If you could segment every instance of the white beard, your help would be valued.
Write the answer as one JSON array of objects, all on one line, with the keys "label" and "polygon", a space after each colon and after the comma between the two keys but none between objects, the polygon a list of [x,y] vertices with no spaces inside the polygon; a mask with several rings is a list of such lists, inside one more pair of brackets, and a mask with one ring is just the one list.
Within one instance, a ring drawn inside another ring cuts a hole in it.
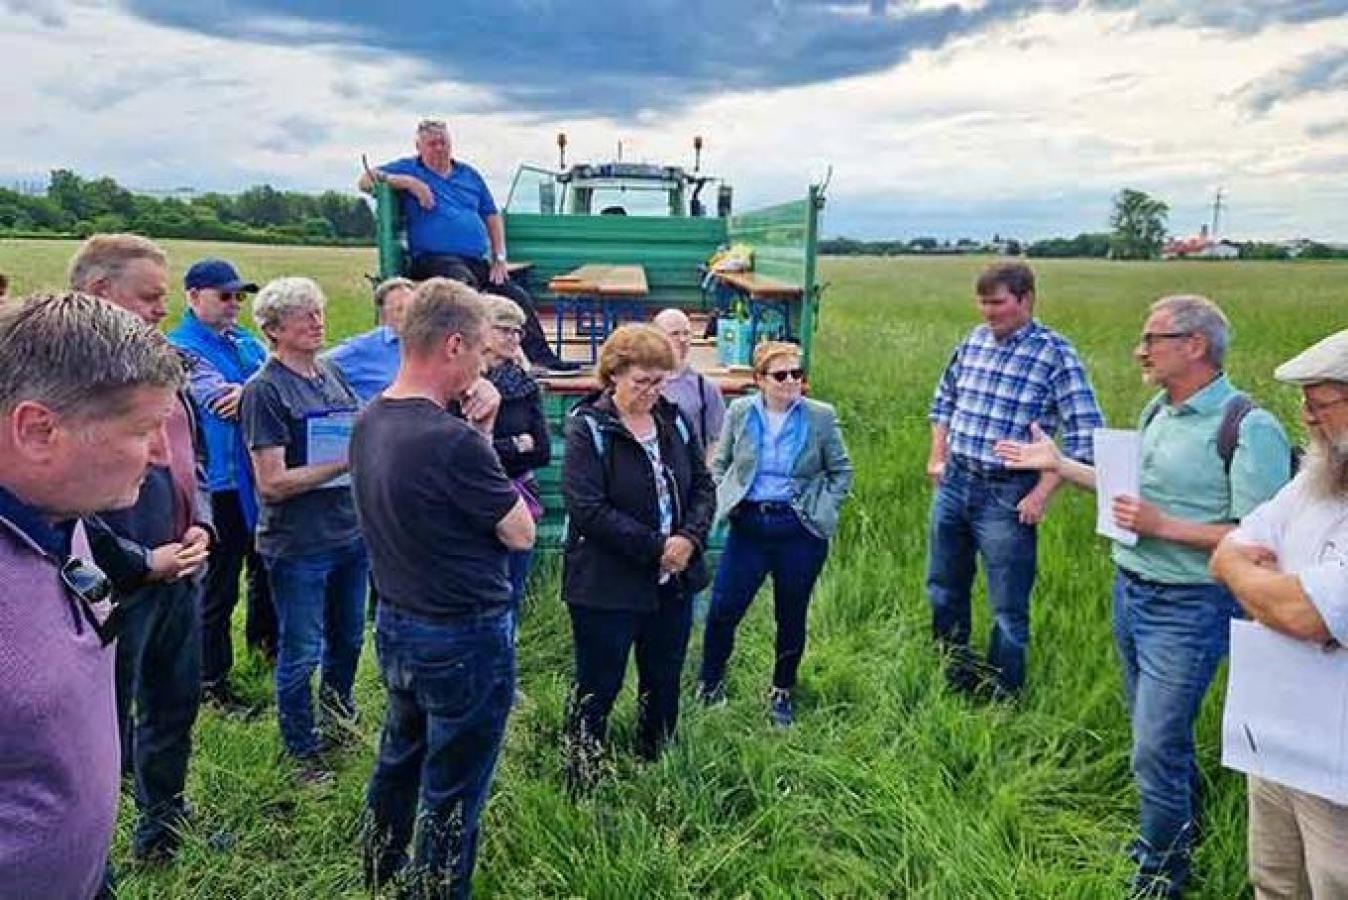
[{"label": "white beard", "polygon": [[1348,433],[1327,440],[1316,436],[1312,437],[1311,444],[1302,465],[1308,489],[1314,498],[1324,500],[1348,500]]}]

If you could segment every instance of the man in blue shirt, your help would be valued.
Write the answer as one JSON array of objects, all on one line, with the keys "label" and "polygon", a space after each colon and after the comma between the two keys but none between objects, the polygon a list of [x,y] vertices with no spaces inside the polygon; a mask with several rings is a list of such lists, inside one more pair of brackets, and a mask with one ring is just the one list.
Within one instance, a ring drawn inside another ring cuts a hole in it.
[{"label": "man in blue shirt", "polygon": [[417,127],[416,156],[397,159],[359,177],[358,187],[368,193],[379,180],[399,191],[411,257],[410,276],[418,281],[437,276],[458,280],[482,291],[502,295],[516,302],[527,313],[522,347],[532,363],[556,370],[576,370],[580,364],[563,362],[548,344],[529,293],[509,279],[503,221],[485,180],[473,167],[452,157],[451,139],[444,121],[424,120]]},{"label": "man in blue shirt", "polygon": [[[1065,338],[1033,319],[1035,284],[1033,271],[1021,262],[993,264],[976,281],[977,304],[984,321],[957,346],[937,385],[929,416],[932,428],[927,474],[937,485],[930,526],[927,589],[932,608],[934,636],[952,652],[947,674],[952,687],[963,692],[989,687],[994,696],[1015,696],[1024,685],[1029,628],[1029,600],[1036,573],[1037,525],[1061,479],[1055,473],[1009,472],[992,449],[999,439],[1028,439],[1030,424],[1037,422],[1050,434],[1061,428],[1066,453],[1075,459],[1092,459],[1092,430],[1104,420],[1077,352]],[[970,597],[977,555],[982,555],[993,616],[985,685],[969,645],[971,622]]]},{"label": "man in blue shirt", "polygon": [[334,364],[346,378],[359,397],[362,405],[366,405],[388,386],[397,374],[400,362],[400,330],[407,303],[413,295],[415,284],[407,278],[395,277],[386,280],[376,287],[373,295],[379,323],[374,329],[352,337],[323,354],[323,358]]},{"label": "man in blue shirt", "polygon": [[238,323],[239,311],[247,295],[256,291],[258,286],[241,278],[233,265],[226,260],[207,258],[190,266],[184,280],[187,308],[179,325],[169,333],[169,340],[192,360],[188,387],[200,417],[208,451],[208,489],[218,541],[208,568],[203,597],[203,652],[201,678],[203,699],[229,711],[244,709],[228,682],[233,660],[231,618],[239,597],[240,573],[247,568],[246,641],[270,659],[275,657],[277,622],[265,569],[252,544],[258,509],[251,467],[240,431],[238,414],[243,385],[266,360],[267,352],[261,343]]}]

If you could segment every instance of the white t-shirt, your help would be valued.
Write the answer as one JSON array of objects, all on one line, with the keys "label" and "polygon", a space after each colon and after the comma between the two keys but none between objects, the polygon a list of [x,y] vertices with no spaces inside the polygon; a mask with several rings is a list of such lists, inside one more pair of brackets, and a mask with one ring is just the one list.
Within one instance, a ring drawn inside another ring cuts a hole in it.
[{"label": "white t-shirt", "polygon": [[1348,498],[1328,499],[1314,496],[1307,486],[1306,476],[1303,472],[1271,499],[1246,516],[1230,538],[1240,543],[1265,546],[1277,553],[1279,571],[1297,575],[1304,591],[1319,612],[1333,637],[1342,645],[1348,646]]}]

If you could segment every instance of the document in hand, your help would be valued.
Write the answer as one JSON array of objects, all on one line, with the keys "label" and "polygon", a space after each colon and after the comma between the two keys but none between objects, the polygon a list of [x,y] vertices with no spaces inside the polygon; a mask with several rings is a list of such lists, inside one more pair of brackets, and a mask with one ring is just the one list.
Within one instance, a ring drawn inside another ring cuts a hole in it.
[{"label": "document in hand", "polygon": [[[307,420],[307,464],[348,461],[349,447],[356,417],[356,411],[342,410],[310,416]],[[352,481],[348,472],[322,483],[322,488],[349,487]]]},{"label": "document in hand", "polygon": [[1137,533],[1121,528],[1115,523],[1112,511],[1112,501],[1119,495],[1139,496],[1141,444],[1139,431],[1101,428],[1093,430],[1097,501],[1097,533],[1128,546],[1136,545],[1138,538]]},{"label": "document in hand", "polygon": [[1256,623],[1237,620],[1231,623],[1230,663],[1224,716],[1222,764],[1341,804],[1348,803],[1348,650],[1341,648],[1326,650],[1315,644],[1292,639]]}]

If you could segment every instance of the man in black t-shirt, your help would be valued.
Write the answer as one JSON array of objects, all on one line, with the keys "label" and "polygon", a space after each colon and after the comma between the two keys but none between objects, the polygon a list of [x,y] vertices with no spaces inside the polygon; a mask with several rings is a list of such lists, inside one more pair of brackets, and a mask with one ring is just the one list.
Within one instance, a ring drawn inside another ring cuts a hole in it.
[{"label": "man in black t-shirt", "polygon": [[[534,520],[503,471],[490,442],[494,417],[479,408],[495,394],[480,384],[481,357],[487,324],[484,302],[475,290],[439,277],[421,284],[409,304],[402,332],[402,359],[397,378],[359,417],[350,447],[354,496],[380,600],[376,621],[376,646],[388,699],[379,757],[370,782],[364,851],[366,880],[372,889],[397,878],[419,895],[468,896],[481,819],[514,693],[514,652],[510,624],[506,553],[533,547]],[[406,847],[419,820],[419,837],[410,866]],[[470,423],[451,414],[448,407],[457,401]]]}]

